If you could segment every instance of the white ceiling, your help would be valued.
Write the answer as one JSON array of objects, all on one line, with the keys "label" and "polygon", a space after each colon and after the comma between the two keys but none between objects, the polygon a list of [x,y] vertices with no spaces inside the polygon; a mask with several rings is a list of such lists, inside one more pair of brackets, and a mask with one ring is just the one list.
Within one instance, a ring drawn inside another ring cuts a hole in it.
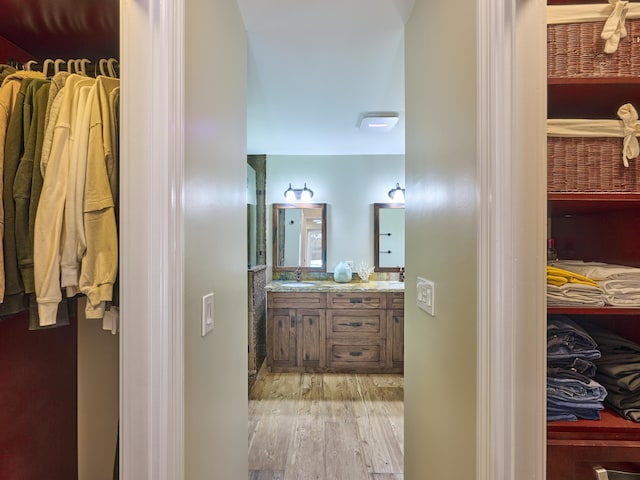
[{"label": "white ceiling", "polygon": [[[248,154],[312,155],[385,154],[404,154],[404,25],[413,7],[413,0],[238,0],[248,34]],[[368,111],[400,113],[399,124],[390,132],[360,132],[357,127],[359,116]]]}]

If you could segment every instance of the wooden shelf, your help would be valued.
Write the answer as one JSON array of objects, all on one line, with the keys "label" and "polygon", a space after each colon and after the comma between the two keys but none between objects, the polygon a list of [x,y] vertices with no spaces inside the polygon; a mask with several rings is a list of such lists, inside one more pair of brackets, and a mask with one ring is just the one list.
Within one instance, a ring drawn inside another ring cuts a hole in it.
[{"label": "wooden shelf", "polygon": [[547,307],[547,314],[579,315],[636,315],[640,316],[640,307],[636,308],[605,306],[607,307]]},{"label": "wooden shelf", "polygon": [[627,210],[632,209],[640,212],[640,193],[549,193],[547,197],[548,199],[548,211],[551,216],[573,215],[605,212],[617,210]]},{"label": "wooden shelf", "polygon": [[549,79],[547,91],[548,118],[573,118],[596,119],[618,119],[617,111],[620,106],[626,103],[630,103],[640,109],[640,77],[632,78],[617,78],[594,78],[584,79],[578,78],[564,79]]},{"label": "wooden shelf", "polygon": [[582,435],[587,434],[615,434],[627,437],[632,436],[640,440],[640,424],[626,419],[610,409],[606,408],[601,412],[601,420],[580,420],[572,422],[570,421],[547,422],[547,426],[548,438],[557,438],[566,433],[578,434]]},{"label": "wooden shelf", "polygon": [[607,85],[640,85],[640,77],[573,77],[571,78],[548,78],[548,86],[553,88],[554,86],[563,85],[568,85],[573,86],[578,85],[587,88],[600,85],[606,86]]}]

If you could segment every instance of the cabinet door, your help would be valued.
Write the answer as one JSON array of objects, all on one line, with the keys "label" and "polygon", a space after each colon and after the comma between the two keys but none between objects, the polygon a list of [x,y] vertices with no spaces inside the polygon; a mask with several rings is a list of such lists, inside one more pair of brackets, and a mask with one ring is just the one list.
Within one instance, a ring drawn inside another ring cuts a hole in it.
[{"label": "cabinet door", "polygon": [[391,310],[387,312],[388,332],[388,348],[391,358],[391,368],[403,368],[404,358],[404,310]]},{"label": "cabinet door", "polygon": [[324,358],[325,340],[324,322],[325,311],[316,309],[299,309],[296,311],[297,337],[298,346],[297,353],[297,365],[301,367],[323,367],[325,364]]},{"label": "cabinet door", "polygon": [[293,309],[269,309],[268,314],[268,324],[267,328],[268,350],[267,358],[270,359],[269,366],[274,367],[292,367],[296,365],[296,354],[297,350],[296,331],[296,311]]}]

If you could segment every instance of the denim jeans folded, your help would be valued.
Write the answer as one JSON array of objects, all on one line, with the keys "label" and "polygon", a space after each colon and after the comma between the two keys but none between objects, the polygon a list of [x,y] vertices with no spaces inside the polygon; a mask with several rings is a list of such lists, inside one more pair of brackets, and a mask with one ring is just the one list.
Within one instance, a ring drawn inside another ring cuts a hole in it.
[{"label": "denim jeans folded", "polygon": [[550,361],[557,360],[564,360],[572,358],[580,358],[588,360],[594,360],[600,357],[600,352],[597,348],[597,343],[585,330],[569,317],[565,316],[552,315],[548,317],[547,330],[547,357]]},{"label": "denim jeans folded", "polygon": [[563,402],[566,404],[579,406],[596,402],[602,402],[607,395],[606,389],[599,383],[594,380],[583,377],[589,381],[585,385],[584,381],[567,378],[559,378],[547,377],[547,401],[559,404],[555,402]]},{"label": "denim jeans folded", "polygon": [[573,357],[573,358],[548,359],[548,369],[552,370],[563,369],[561,370],[573,371],[591,378],[596,374],[596,365],[591,361],[585,359]]}]

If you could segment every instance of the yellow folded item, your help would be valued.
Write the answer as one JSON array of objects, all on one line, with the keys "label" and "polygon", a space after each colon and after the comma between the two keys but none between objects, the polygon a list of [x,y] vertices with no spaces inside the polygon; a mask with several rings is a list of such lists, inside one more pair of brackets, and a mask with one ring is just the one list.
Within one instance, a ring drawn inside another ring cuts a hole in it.
[{"label": "yellow folded item", "polygon": [[551,284],[557,286],[561,286],[567,283],[568,283],[568,279],[565,277],[547,274],[547,284]]},{"label": "yellow folded item", "polygon": [[558,277],[566,279],[566,283],[575,283],[589,285],[597,287],[599,286],[597,282],[587,277],[574,272],[558,268],[553,266],[547,265],[547,282],[558,286]]}]

